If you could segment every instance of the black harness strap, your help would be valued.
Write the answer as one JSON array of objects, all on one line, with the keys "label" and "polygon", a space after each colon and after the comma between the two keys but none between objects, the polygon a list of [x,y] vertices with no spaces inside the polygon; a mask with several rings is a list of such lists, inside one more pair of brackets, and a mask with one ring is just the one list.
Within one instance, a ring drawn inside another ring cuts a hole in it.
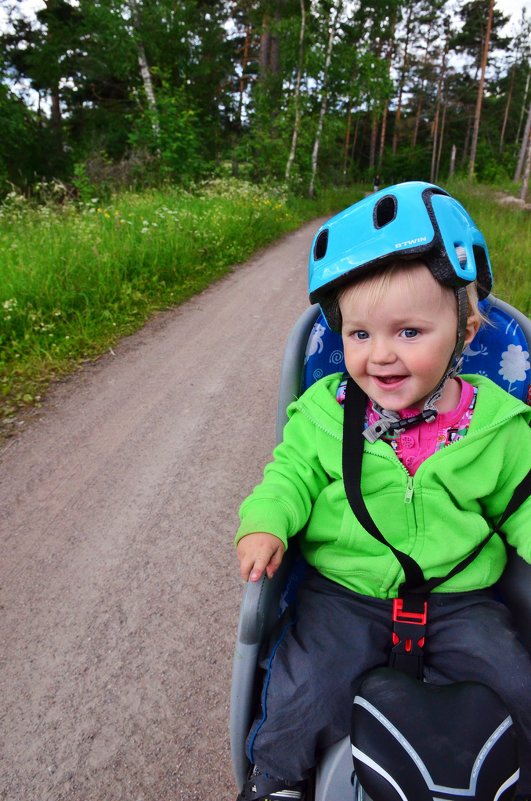
[{"label": "black harness strap", "polygon": [[343,450],[342,456],[343,478],[347,498],[354,514],[366,531],[391,550],[401,566],[405,575],[405,586],[412,587],[422,585],[425,581],[422,571],[417,562],[387,541],[374,522],[366,507],[361,488],[361,475],[364,440],[361,435],[364,425],[367,397],[360,388],[349,376],[347,382],[344,411]]},{"label": "black harness strap", "polygon": [[347,498],[354,514],[366,531],[391,550],[401,566],[406,579],[399,589],[399,598],[394,600],[393,619],[395,626],[391,664],[420,678],[422,674],[422,658],[426,621],[427,597],[437,587],[468,567],[476,558],[496,533],[503,538],[502,525],[531,494],[531,471],[527,474],[516,488],[504,512],[487,537],[444,576],[426,580],[418,563],[408,555],[393,546],[383,535],[375,524],[366,507],[361,490],[361,477],[364,440],[362,436],[367,399],[365,394],[349,376],[347,382],[344,409],[343,450],[342,454],[343,478]]}]

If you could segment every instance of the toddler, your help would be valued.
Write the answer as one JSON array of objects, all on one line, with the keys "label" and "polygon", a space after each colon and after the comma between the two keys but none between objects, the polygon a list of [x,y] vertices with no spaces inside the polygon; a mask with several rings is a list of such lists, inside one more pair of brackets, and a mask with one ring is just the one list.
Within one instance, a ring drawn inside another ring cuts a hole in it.
[{"label": "toddler", "polygon": [[[441,188],[412,181],[391,187],[361,201],[330,220],[316,235],[310,259],[310,300],[320,304],[330,327],[341,332],[348,375],[367,396],[361,490],[368,511],[388,542],[417,561],[426,579],[446,575],[485,539],[531,466],[530,409],[483,376],[456,376],[462,350],[472,341],[482,321],[477,299],[488,295],[492,281],[486,242],[465,209]],[[238,800],[305,799],[305,782],[315,765],[316,753],[349,733],[351,706],[363,673],[388,662],[391,645],[391,607],[405,576],[390,548],[373,538],[357,520],[346,498],[342,469],[345,376],[336,373],[313,384],[288,410],[289,420],[262,481],[242,505],[236,543],[242,578],[253,581],[272,576],[280,566],[289,538],[299,534],[299,546],[310,568],[297,597],[296,619],[287,621],[263,664],[267,671],[260,712],[249,733],[247,747],[252,769]],[[426,679],[440,684],[474,679],[491,687],[502,697],[515,721],[519,737],[521,769],[519,799],[531,797],[531,658],[515,636],[507,608],[496,600],[491,589],[504,570],[507,555],[502,539],[495,534],[471,563],[431,593],[424,661]],[[504,534],[525,560],[531,562],[531,504],[528,498],[503,525]]]}]

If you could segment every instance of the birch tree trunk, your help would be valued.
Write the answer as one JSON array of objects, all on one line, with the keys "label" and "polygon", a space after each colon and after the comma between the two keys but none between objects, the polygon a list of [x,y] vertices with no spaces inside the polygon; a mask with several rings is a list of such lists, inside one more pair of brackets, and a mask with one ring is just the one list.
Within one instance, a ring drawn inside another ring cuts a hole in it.
[{"label": "birch tree trunk", "polygon": [[285,172],[286,181],[290,180],[292,166],[295,158],[296,149],[301,121],[300,94],[300,89],[302,74],[304,54],[304,47],[305,27],[306,17],[305,0],[300,0],[301,14],[301,23],[299,39],[299,45],[298,64],[294,96],[295,114],[291,145]]},{"label": "birch tree trunk", "polygon": [[520,150],[519,157],[514,176],[514,182],[519,182],[522,175],[530,134],[531,136],[531,104],[529,107],[525,131]]},{"label": "birch tree trunk", "polygon": [[474,178],[476,156],[484,89],[485,74],[490,43],[494,5],[494,0],[490,0],[486,32],[482,58],[481,69],[474,120],[474,124],[468,173],[470,181]]},{"label": "birch tree trunk", "polygon": [[376,154],[379,124],[377,111],[373,108],[371,115],[371,130],[370,137],[369,160],[369,168],[372,172],[376,165]]},{"label": "birch tree trunk", "polygon": [[352,119],[352,101],[349,96],[349,102],[347,114],[347,124],[344,143],[343,154],[343,179],[346,183],[347,168],[348,162],[348,158],[350,147],[350,142]]},{"label": "birch tree trunk", "polygon": [[[378,169],[381,170],[383,162],[389,110],[389,98],[386,98],[382,115],[382,119],[380,135],[380,141],[378,157]],[[386,59],[388,74],[390,77],[395,50],[396,15],[396,9],[394,9],[391,16],[389,36]]]},{"label": "birch tree trunk", "polygon": [[402,67],[400,75],[398,92],[397,107],[395,114],[395,121],[392,142],[392,154],[396,155],[399,137],[399,131],[401,116],[402,102],[409,55],[409,47],[413,9],[413,5],[410,5],[406,22],[406,27]]},{"label": "birch tree trunk", "polygon": [[[426,80],[422,79],[421,88],[419,93],[416,112],[414,130],[413,132],[411,145],[414,150],[417,144],[421,115],[423,107],[424,96],[426,88]],[[424,73],[429,59],[431,48],[431,36],[432,28],[430,23],[427,34],[422,67],[422,72]]]},{"label": "birch tree trunk", "polygon": [[443,145],[446,123],[446,117],[448,101],[448,88],[446,84],[444,91],[443,106],[443,112],[441,126],[441,130],[439,138],[438,150],[436,163],[435,174],[435,182],[437,182],[439,174]]},{"label": "birch tree trunk", "polygon": [[511,76],[504,113],[504,116],[502,124],[502,128],[500,133],[499,152],[503,153],[506,128],[508,122],[510,106],[511,105],[515,74],[515,69],[514,64],[511,70]]},{"label": "birch tree trunk", "polygon": [[523,103],[522,104],[520,114],[518,129],[515,141],[516,144],[518,144],[520,137],[521,129],[525,112],[527,105],[527,100],[530,82],[531,76],[531,69],[530,67],[527,77]]},{"label": "birch tree trunk", "polygon": [[154,132],[160,140],[160,126],[153,83],[152,78],[147,59],[144,46],[142,42],[137,42],[138,57],[138,61],[145,92],[149,108],[152,114],[152,123]]},{"label": "birch tree trunk", "polygon": [[468,118],[466,127],[465,140],[464,139],[462,154],[460,158],[460,165],[463,169],[466,164],[469,156],[470,148],[471,133],[473,124],[471,111],[468,116]]},{"label": "birch tree trunk", "polygon": [[252,28],[250,24],[246,28],[245,38],[242,55],[241,66],[241,73],[239,87],[238,118],[240,125],[242,124],[243,98],[246,86],[246,81],[245,72],[249,59],[249,53],[251,40]]},{"label": "birch tree trunk", "polygon": [[382,168],[384,152],[385,148],[385,143],[387,127],[388,113],[389,104],[387,100],[383,112],[380,133],[380,140],[378,156],[378,168],[381,169]]},{"label": "birch tree trunk", "polygon": [[315,184],[318,162],[318,157],[322,132],[328,101],[328,75],[331,61],[334,39],[336,32],[338,18],[342,7],[342,0],[338,0],[337,4],[332,6],[330,12],[330,23],[329,34],[326,52],[323,79],[320,111],[315,139],[312,153],[311,166],[311,178],[308,193],[310,198],[314,196],[315,190]]},{"label": "birch tree trunk", "polygon": [[436,178],[437,166],[437,158],[439,147],[439,140],[442,134],[439,131],[439,122],[441,110],[441,101],[445,77],[447,52],[445,47],[442,58],[442,62],[437,85],[437,90],[435,111],[433,125],[433,134],[432,153],[430,175],[430,180],[433,184]]},{"label": "birch tree trunk", "polygon": [[151,122],[152,128],[157,144],[157,152],[160,153],[160,123],[155,94],[151,73],[147,59],[144,45],[139,36],[140,28],[140,24],[138,12],[137,0],[128,0],[127,5],[131,14],[131,18],[134,32],[136,33],[135,40],[137,51],[137,57],[148,106],[151,116]]},{"label": "birch tree trunk", "polygon": [[525,165],[520,196],[520,200],[526,201],[529,184],[530,175],[531,171],[531,126],[527,138],[527,155],[525,161]]},{"label": "birch tree trunk", "polygon": [[454,176],[455,171],[455,167],[457,150],[455,145],[456,144],[452,145],[450,162],[449,173],[448,177],[450,178]]}]

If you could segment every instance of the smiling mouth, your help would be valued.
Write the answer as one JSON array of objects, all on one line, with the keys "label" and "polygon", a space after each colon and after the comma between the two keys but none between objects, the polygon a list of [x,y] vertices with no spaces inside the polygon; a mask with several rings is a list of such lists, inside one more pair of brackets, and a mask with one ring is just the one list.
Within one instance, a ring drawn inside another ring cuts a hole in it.
[{"label": "smiling mouth", "polygon": [[396,376],[373,376],[373,378],[376,382],[384,385],[385,386],[395,386],[399,384],[405,380],[406,376],[394,375]]}]

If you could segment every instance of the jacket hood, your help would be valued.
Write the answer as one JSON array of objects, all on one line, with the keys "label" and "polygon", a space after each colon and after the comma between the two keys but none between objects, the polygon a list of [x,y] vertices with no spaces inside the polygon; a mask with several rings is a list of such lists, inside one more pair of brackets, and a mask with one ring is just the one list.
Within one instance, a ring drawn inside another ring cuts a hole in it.
[{"label": "jacket hood", "polygon": [[[307,389],[300,398],[289,406],[286,413],[290,418],[295,411],[300,411],[322,429],[326,429],[333,437],[341,440],[343,435],[343,428],[344,414],[342,406],[336,400],[337,389],[344,377],[344,373],[335,373],[324,377],[316,382]],[[325,393],[322,390],[323,386],[327,386],[329,391]]]},{"label": "jacket hood", "polygon": [[[529,424],[531,420],[531,408],[521,401],[510,394],[487,377],[475,374],[465,375],[459,376],[478,388],[477,402],[471,422],[470,430],[473,431],[487,423],[489,428],[498,426],[513,416],[522,415]],[[489,392],[482,393],[481,389],[489,387]]]}]

